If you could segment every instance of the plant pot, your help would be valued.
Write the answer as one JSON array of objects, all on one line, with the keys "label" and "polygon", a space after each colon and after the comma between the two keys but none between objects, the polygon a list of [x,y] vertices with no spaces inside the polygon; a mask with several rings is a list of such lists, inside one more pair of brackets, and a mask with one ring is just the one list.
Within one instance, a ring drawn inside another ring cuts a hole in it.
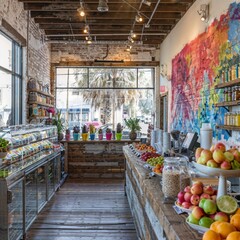
[{"label": "plant pot", "polygon": [[82,139],[83,141],[87,141],[88,139],[88,133],[82,133]]},{"label": "plant pot", "polygon": [[66,134],[65,137],[66,141],[70,141],[71,137],[71,135],[70,134]]},{"label": "plant pot", "polygon": [[74,141],[76,141],[80,139],[80,133],[73,133],[73,137]]},{"label": "plant pot", "polygon": [[122,138],[122,133],[116,133],[116,140],[121,140]]},{"label": "plant pot", "polygon": [[136,140],[137,136],[137,133],[133,131],[131,131],[129,135],[130,140]]},{"label": "plant pot", "polygon": [[112,133],[106,133],[106,138],[107,140],[111,140],[112,136]]},{"label": "plant pot", "polygon": [[95,139],[95,133],[91,133],[90,135],[90,139],[93,140]]},{"label": "plant pot", "polygon": [[103,140],[103,134],[98,134],[98,138],[99,140]]},{"label": "plant pot", "polygon": [[0,159],[5,158],[7,156],[8,152],[0,152]]}]

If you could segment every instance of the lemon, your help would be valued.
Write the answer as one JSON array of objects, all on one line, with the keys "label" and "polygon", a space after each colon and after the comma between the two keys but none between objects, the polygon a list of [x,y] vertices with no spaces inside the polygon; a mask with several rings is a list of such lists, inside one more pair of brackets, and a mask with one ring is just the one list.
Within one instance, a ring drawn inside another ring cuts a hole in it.
[{"label": "lemon", "polygon": [[217,200],[217,206],[220,211],[225,213],[228,214],[233,214],[238,208],[238,204],[236,200],[236,199],[231,196],[227,195],[224,195],[220,197]]}]

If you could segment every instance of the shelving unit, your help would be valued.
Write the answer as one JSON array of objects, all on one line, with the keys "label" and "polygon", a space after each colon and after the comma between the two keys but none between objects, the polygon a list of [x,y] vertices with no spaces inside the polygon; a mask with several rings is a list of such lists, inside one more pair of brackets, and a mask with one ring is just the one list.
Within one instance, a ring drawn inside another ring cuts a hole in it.
[{"label": "shelving unit", "polygon": [[240,131],[240,127],[228,125],[217,125],[217,128],[228,130],[235,131]]},{"label": "shelving unit", "polygon": [[54,96],[53,95],[42,91],[37,89],[28,89],[29,92],[36,92],[40,94],[44,95],[48,97],[54,98]]},{"label": "shelving unit", "polygon": [[48,107],[53,107],[55,106],[51,104],[43,103],[35,101],[29,101],[29,103],[28,101],[29,105],[34,104]]},{"label": "shelving unit", "polygon": [[239,85],[240,85],[240,78],[233,80],[228,82],[222,83],[215,85],[215,89],[218,89],[228,87]]},{"label": "shelving unit", "polygon": [[240,105],[240,100],[235,101],[223,102],[221,102],[214,105],[217,107],[225,107],[236,106]]}]

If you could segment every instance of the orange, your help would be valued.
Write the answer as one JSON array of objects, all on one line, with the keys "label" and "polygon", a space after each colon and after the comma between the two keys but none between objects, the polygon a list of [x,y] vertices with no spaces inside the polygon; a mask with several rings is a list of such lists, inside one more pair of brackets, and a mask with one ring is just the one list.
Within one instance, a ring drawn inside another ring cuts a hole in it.
[{"label": "orange", "polygon": [[218,225],[216,231],[217,229],[217,234],[218,232],[221,236],[221,237],[225,239],[230,233],[236,231],[236,229],[231,223],[225,222],[223,222]]},{"label": "orange", "polygon": [[156,164],[156,166],[155,167],[159,169],[161,168],[161,164]]},{"label": "orange", "polygon": [[240,232],[235,231],[231,233],[227,236],[226,240],[240,240]]},{"label": "orange", "polygon": [[209,230],[205,232],[203,236],[202,240],[221,240],[222,239],[220,235],[220,234],[217,233],[212,230]]},{"label": "orange", "polygon": [[221,221],[217,221],[213,222],[210,226],[210,230],[214,230],[213,231],[217,232],[217,226],[221,223],[223,222]]},{"label": "orange", "polygon": [[236,227],[237,230],[240,230],[240,214],[235,214],[231,217],[230,222],[231,224]]},{"label": "orange", "polygon": [[235,213],[236,214],[240,214],[240,209],[239,207]]}]

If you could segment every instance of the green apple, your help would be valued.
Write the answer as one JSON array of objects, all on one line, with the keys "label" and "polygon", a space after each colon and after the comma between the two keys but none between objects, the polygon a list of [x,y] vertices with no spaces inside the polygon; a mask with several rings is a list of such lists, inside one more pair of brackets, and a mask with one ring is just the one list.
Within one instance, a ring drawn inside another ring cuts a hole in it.
[{"label": "green apple", "polygon": [[203,209],[206,214],[215,214],[217,210],[217,206],[215,202],[214,201],[210,199],[206,199],[203,205]]},{"label": "green apple", "polygon": [[192,213],[188,216],[187,220],[188,222],[194,224],[198,225],[199,221],[198,219],[194,217]]},{"label": "green apple", "polygon": [[214,221],[214,220],[208,217],[204,217],[206,216],[202,217],[199,221],[199,225],[203,227],[210,228],[210,226]]}]

